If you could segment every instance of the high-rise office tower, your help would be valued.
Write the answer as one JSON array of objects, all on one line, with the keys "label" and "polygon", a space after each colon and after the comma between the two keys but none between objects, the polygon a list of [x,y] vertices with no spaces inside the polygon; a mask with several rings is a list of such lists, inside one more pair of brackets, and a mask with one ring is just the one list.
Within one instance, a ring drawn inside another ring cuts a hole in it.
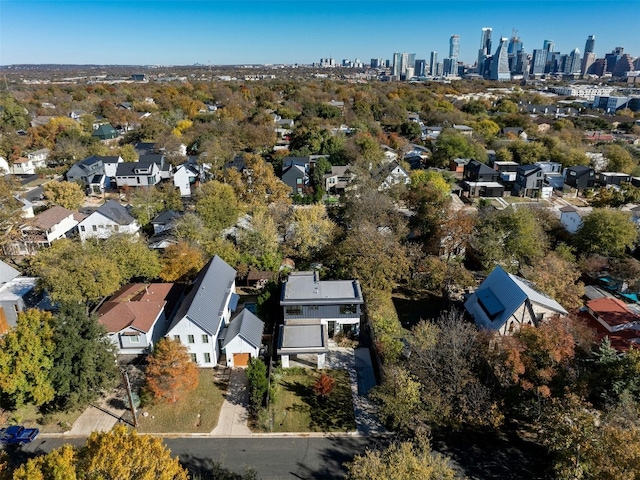
[{"label": "high-rise office tower", "polygon": [[543,45],[543,49],[547,51],[548,52],[553,52],[555,47],[555,42],[551,40],[544,40]]},{"label": "high-rise office tower", "polygon": [[508,46],[508,38],[504,37],[500,39],[500,43],[491,61],[491,66],[490,79],[495,80],[502,81],[511,79],[509,67]]},{"label": "high-rise office tower", "polygon": [[420,77],[424,77],[426,74],[426,60],[422,59],[416,59],[415,61],[414,68],[415,76]]},{"label": "high-rise office tower", "polygon": [[536,75],[541,75],[545,73],[545,68],[547,61],[547,51],[544,49],[534,49],[532,61],[531,66],[531,74]]},{"label": "high-rise office tower", "polygon": [[595,52],[588,52],[590,53],[585,53],[584,57],[582,61],[582,66],[581,71],[582,75],[588,75],[590,72],[590,70],[596,59],[596,55]]},{"label": "high-rise office tower", "polygon": [[580,72],[581,68],[581,56],[579,51],[576,47],[564,60],[563,73],[567,75],[571,75]]},{"label": "high-rise office tower", "polygon": [[624,47],[615,47],[613,51],[609,54],[605,54],[606,66],[606,72],[613,72],[614,69],[617,62],[623,57]]},{"label": "high-rise office tower", "polygon": [[586,41],[584,52],[585,54],[594,52],[595,44],[595,36],[593,35],[589,35]]},{"label": "high-rise office tower", "polygon": [[432,51],[430,55],[430,75],[435,76],[437,76],[437,53],[436,51]]},{"label": "high-rise office tower", "polygon": [[481,29],[482,30],[480,46],[478,54],[477,67],[478,65],[478,74],[484,76],[486,75],[485,69],[486,61],[487,57],[491,54],[491,39],[492,29],[487,27]]},{"label": "high-rise office tower", "polygon": [[458,63],[457,59],[452,57],[448,57],[443,60],[443,76],[453,76],[457,75],[457,71]]},{"label": "high-rise office tower", "polygon": [[460,38],[459,35],[455,34],[450,37],[449,48],[449,57],[452,58],[457,59],[459,55],[460,42]]},{"label": "high-rise office tower", "polygon": [[401,71],[401,54],[398,52],[394,52],[393,56],[392,71],[392,76],[396,77],[400,77]]},{"label": "high-rise office tower", "polygon": [[523,50],[523,43],[517,35],[517,31],[514,29],[511,39],[509,40],[508,49],[509,66],[511,73],[518,73],[518,60],[520,52]]}]

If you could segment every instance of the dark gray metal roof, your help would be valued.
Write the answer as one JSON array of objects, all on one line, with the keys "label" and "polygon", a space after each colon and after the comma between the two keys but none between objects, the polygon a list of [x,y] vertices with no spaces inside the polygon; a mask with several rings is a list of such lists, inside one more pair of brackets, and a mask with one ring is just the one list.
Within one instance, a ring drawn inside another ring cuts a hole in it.
[{"label": "dark gray metal roof", "polygon": [[257,348],[261,345],[262,336],[264,329],[264,322],[247,309],[243,309],[242,312],[231,321],[227,328],[223,347],[226,347],[229,342],[239,335],[244,341]]},{"label": "dark gray metal roof", "polygon": [[98,212],[107,218],[121,225],[129,225],[136,221],[129,213],[126,208],[113,200],[109,200],[104,204],[97,209],[97,213]]},{"label": "dark gray metal roof", "polygon": [[186,318],[197,325],[211,335],[216,335],[219,330],[227,300],[235,280],[236,270],[229,266],[226,262],[216,255],[199,273],[190,292],[185,298],[173,319],[169,328],[168,333],[182,320]]}]

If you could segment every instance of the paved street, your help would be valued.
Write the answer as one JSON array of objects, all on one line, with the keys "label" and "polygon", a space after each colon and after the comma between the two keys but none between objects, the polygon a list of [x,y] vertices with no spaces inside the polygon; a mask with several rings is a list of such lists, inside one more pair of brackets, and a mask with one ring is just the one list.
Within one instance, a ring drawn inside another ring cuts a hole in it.
[{"label": "paved street", "polygon": [[[344,474],[343,463],[352,459],[355,454],[362,453],[367,446],[374,444],[375,440],[364,437],[327,437],[285,438],[273,437],[257,438],[166,438],[165,442],[171,450],[191,472],[204,474],[211,470],[212,462],[219,462],[221,466],[237,473],[242,473],[248,466],[256,470],[258,479],[268,480],[285,479],[324,479],[341,478]],[[66,443],[80,445],[84,443],[85,438],[47,438],[36,440],[33,444],[25,446],[22,451],[14,452],[17,460],[23,460],[35,453],[45,453]]]}]

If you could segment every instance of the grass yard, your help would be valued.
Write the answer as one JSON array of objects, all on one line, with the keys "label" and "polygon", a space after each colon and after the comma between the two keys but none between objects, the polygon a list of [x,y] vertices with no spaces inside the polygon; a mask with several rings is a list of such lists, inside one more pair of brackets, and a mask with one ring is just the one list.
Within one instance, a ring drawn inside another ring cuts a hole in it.
[{"label": "grass yard", "polygon": [[5,411],[0,414],[0,427],[16,424],[24,425],[28,427],[38,427],[42,433],[61,433],[69,430],[75,421],[81,414],[83,410],[55,413],[44,415],[33,405],[28,405],[14,411]]},{"label": "grass yard", "polygon": [[276,390],[276,397],[271,406],[273,414],[273,432],[339,432],[352,431],[356,429],[352,396],[348,373],[343,370],[324,370],[327,374],[335,379],[334,389],[325,400],[316,397],[312,389],[314,383],[321,373],[315,370],[307,369],[297,369],[292,374],[285,372],[279,380]]},{"label": "grass yard", "polygon": [[[223,390],[214,381],[213,371],[209,369],[199,369],[199,383],[197,388],[182,400],[172,404],[158,404],[139,409],[139,431],[146,433],[175,433],[179,432],[196,433],[206,433],[212,431],[217,424],[223,401]],[[149,414],[143,417],[144,412]]]}]

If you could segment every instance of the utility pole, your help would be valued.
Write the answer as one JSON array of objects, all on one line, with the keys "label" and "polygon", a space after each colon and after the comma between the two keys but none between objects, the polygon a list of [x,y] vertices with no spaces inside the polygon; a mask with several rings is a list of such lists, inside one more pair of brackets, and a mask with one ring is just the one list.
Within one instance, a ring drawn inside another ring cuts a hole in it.
[{"label": "utility pole", "polygon": [[133,425],[136,429],[138,426],[138,422],[136,410],[133,400],[133,396],[129,379],[127,372],[124,369],[121,371],[126,390],[133,419]]}]

